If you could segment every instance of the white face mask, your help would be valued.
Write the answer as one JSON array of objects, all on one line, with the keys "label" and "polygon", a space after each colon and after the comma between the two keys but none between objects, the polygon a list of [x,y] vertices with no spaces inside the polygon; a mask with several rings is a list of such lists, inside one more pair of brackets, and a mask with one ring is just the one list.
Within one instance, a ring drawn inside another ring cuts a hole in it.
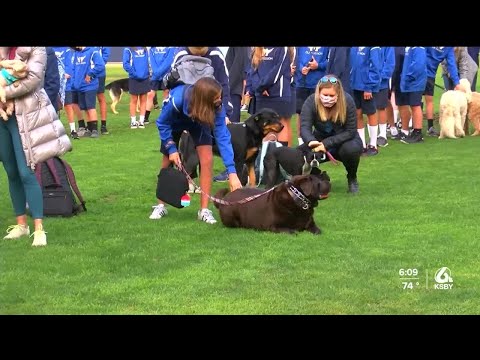
[{"label": "white face mask", "polygon": [[320,100],[324,107],[330,108],[331,107],[336,104],[336,103],[338,99],[338,95],[332,96],[328,95],[324,95],[320,94]]}]

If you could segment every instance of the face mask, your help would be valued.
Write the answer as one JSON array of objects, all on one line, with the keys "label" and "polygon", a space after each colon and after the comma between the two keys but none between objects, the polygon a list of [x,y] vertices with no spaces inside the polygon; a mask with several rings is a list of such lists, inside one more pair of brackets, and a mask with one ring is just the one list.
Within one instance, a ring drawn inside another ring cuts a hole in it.
[{"label": "face mask", "polygon": [[324,107],[325,107],[329,108],[336,104],[338,97],[338,95],[332,96],[328,96],[320,94],[320,100]]}]

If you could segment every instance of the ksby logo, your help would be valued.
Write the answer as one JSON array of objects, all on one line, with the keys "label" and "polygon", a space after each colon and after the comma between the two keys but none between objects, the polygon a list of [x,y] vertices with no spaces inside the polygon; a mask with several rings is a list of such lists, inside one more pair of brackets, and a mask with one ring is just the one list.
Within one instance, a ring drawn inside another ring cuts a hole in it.
[{"label": "ksby logo", "polygon": [[434,289],[440,289],[444,290],[453,288],[453,278],[452,278],[450,269],[447,267],[443,267],[439,269],[438,269],[435,274],[435,280],[436,284],[434,285]]}]

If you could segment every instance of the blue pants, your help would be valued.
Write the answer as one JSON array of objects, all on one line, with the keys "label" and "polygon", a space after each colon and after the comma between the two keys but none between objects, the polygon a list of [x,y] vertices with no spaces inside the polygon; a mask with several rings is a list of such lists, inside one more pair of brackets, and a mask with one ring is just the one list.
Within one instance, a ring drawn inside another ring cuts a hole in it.
[{"label": "blue pants", "polygon": [[43,218],[43,197],[41,188],[33,171],[27,165],[22,145],[17,122],[15,115],[11,115],[6,122],[0,119],[0,157],[8,177],[10,194],[16,216],[26,215],[26,202],[28,202],[33,219],[39,219]]}]

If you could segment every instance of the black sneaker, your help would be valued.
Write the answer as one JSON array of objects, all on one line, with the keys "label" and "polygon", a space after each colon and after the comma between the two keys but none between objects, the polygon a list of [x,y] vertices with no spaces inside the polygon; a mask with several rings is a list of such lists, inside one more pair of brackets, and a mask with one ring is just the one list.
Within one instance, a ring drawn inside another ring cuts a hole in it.
[{"label": "black sneaker", "polygon": [[357,179],[348,179],[348,191],[346,192],[350,193],[355,194],[359,192],[359,185]]},{"label": "black sneaker", "polygon": [[434,137],[438,137],[440,134],[434,127],[430,127],[427,132],[427,135],[430,136]]},{"label": "black sneaker", "polygon": [[368,148],[363,148],[362,151],[361,156],[367,156],[367,152]]},{"label": "black sneaker", "polygon": [[381,147],[385,147],[388,146],[388,142],[387,139],[381,136],[380,136],[378,137],[377,138],[377,145]]},{"label": "black sneaker", "polygon": [[419,143],[424,141],[423,138],[421,131],[413,130],[409,135],[403,139],[400,140],[401,142],[406,144]]},{"label": "black sneaker", "polygon": [[72,139],[79,139],[79,137],[76,131],[74,129],[73,131],[72,129],[71,134]]},{"label": "black sneaker", "polygon": [[398,134],[391,137],[392,140],[400,140],[400,141],[405,139],[408,136],[406,135],[401,131],[399,131]]},{"label": "black sneaker", "polygon": [[109,133],[106,127],[107,126],[101,126],[101,135],[108,135]]},{"label": "black sneaker", "polygon": [[378,154],[378,149],[375,147],[371,145],[368,145],[367,150],[365,154],[365,156],[373,156]]},{"label": "black sneaker", "polygon": [[148,119],[145,119],[144,121],[144,125],[148,125],[150,123]]}]

